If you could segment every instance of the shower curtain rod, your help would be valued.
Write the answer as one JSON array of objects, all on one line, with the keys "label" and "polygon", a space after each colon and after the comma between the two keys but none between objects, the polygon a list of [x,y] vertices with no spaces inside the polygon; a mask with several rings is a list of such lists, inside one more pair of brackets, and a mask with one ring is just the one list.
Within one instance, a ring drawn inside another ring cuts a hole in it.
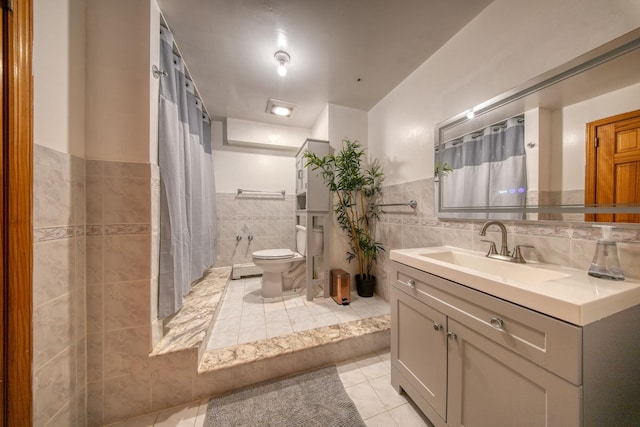
[{"label": "shower curtain rod", "polygon": [[[192,84],[197,97],[200,101],[201,105],[203,111],[209,119],[209,121],[213,121],[212,117],[205,105],[205,103],[198,89],[194,79],[193,79],[179,47],[174,38],[173,45],[173,49],[175,54],[182,58],[187,77],[188,77]],[[166,75],[166,71],[159,69],[154,65],[152,72],[153,72],[154,77],[158,78],[162,77]],[[163,15],[160,13],[161,22],[160,26],[165,28],[169,31],[171,31]]]}]

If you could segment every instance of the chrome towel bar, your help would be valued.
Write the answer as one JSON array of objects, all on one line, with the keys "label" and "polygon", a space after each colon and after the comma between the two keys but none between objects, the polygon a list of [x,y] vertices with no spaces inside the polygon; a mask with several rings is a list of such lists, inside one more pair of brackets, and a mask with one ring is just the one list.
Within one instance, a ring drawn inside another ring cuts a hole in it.
[{"label": "chrome towel bar", "polygon": [[374,204],[373,207],[380,207],[399,206],[408,206],[412,208],[412,209],[416,209],[417,205],[417,204],[416,200],[410,200],[409,202],[403,203],[394,203],[378,204]]},{"label": "chrome towel bar", "polygon": [[251,195],[260,196],[273,196],[280,197],[284,198],[286,194],[286,190],[264,191],[266,190],[252,190],[237,188],[237,196],[242,195],[253,196]]}]

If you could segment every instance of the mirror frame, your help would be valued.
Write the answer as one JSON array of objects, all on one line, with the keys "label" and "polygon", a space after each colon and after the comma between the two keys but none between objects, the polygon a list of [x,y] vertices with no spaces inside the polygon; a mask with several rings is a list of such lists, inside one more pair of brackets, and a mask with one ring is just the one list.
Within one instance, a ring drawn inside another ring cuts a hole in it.
[{"label": "mirror frame", "polygon": [[[516,101],[523,101],[526,97],[567,79],[640,48],[640,28],[597,48],[512,89],[477,105],[471,110],[467,110],[435,125],[434,147],[436,152],[434,157],[436,164],[441,164],[444,149],[440,149],[445,142],[478,129],[522,113],[521,105]],[[438,183],[442,175],[441,170],[435,174],[437,205],[436,217],[446,219],[448,214],[455,213],[454,219],[466,219],[459,214],[486,213],[593,213],[640,213],[640,205],[588,205],[584,204],[568,205],[536,205],[521,207],[442,207],[442,192]],[[473,118],[468,118],[467,114],[473,110]]]}]

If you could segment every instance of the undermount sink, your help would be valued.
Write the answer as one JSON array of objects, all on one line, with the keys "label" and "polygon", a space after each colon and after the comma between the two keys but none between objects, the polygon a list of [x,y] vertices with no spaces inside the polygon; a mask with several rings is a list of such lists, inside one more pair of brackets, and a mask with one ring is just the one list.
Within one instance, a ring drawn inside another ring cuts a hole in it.
[{"label": "undermount sink", "polygon": [[472,270],[487,275],[496,276],[510,280],[527,283],[538,283],[568,277],[566,273],[543,268],[497,260],[489,258],[451,250],[447,251],[419,254],[419,256],[449,264],[454,266]]}]

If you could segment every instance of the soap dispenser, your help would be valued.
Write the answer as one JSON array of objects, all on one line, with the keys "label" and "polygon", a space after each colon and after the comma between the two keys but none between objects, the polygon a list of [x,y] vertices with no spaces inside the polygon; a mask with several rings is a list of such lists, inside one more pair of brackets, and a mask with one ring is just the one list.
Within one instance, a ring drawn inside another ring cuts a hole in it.
[{"label": "soap dispenser", "polygon": [[616,242],[611,239],[611,232],[612,226],[608,225],[593,225],[602,229],[602,237],[597,242],[594,256],[588,271],[588,275],[600,278],[612,280],[624,280],[624,275],[619,265]]}]

